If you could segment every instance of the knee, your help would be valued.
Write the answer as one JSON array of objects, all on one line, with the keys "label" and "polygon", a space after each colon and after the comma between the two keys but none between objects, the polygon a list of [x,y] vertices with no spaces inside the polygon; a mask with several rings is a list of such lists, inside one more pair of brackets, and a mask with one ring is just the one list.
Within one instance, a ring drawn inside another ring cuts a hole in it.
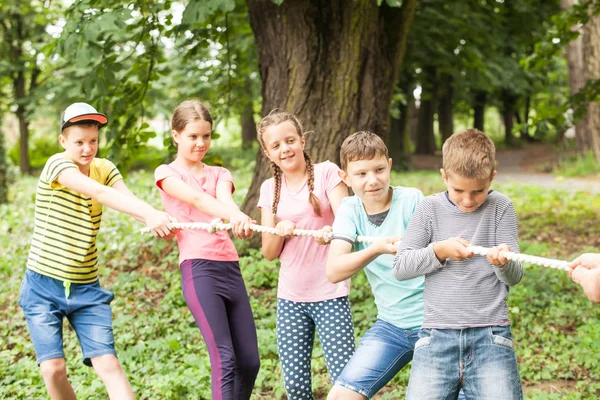
[{"label": "knee", "polygon": [[245,376],[253,378],[257,376],[260,369],[260,360],[258,356],[245,360],[238,364],[238,368],[239,372]]},{"label": "knee", "polygon": [[122,369],[118,360],[115,355],[109,354],[110,355],[105,355],[91,358],[91,362],[94,369],[100,377],[123,373]]},{"label": "knee", "polygon": [[368,398],[360,394],[349,389],[340,386],[334,385],[328,395],[326,400],[365,400]]},{"label": "knee", "polygon": [[62,358],[58,358],[56,359],[52,359],[45,361],[40,364],[40,369],[43,377],[45,381],[55,381],[63,379],[66,379],[67,375],[65,360]]}]

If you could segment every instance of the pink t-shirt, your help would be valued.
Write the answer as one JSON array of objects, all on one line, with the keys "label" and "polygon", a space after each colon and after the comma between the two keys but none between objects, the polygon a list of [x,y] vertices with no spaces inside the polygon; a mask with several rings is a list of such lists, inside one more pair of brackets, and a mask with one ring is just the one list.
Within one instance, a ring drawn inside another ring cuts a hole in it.
[{"label": "pink t-shirt", "polygon": [[[164,209],[170,215],[176,218],[178,222],[211,222],[215,217],[204,213],[189,205],[171,196],[162,190],[161,181],[168,177],[178,177],[194,189],[216,198],[216,188],[219,181],[228,181],[233,183],[231,174],[226,168],[204,165],[204,176],[199,178],[194,176],[187,168],[178,165],[174,163],[160,165],[155,171],[155,181],[160,193]],[[222,261],[238,261],[239,257],[227,231],[219,231],[212,234],[202,230],[183,229],[177,232],[178,247],[180,252],[179,257],[180,263],[189,259],[200,259]]]},{"label": "pink t-shirt", "polygon": [[[349,280],[335,284],[330,283],[326,275],[326,262],[329,246],[317,244],[314,238],[295,236],[286,240],[280,258],[281,265],[278,288],[278,297],[287,300],[301,302],[317,302],[349,295],[350,284]],[[314,165],[314,193],[319,199],[321,206],[322,218],[316,215],[309,201],[309,191],[306,183],[297,193],[293,193],[288,190],[286,183],[285,176],[282,176],[281,192],[277,210],[277,217],[281,220],[289,220],[295,223],[298,229],[318,230],[324,226],[333,224],[334,216],[327,194],[341,182],[337,172],[339,168],[333,163],[327,161]],[[271,213],[274,193],[274,179],[270,178],[262,184],[258,203],[258,207]]]}]

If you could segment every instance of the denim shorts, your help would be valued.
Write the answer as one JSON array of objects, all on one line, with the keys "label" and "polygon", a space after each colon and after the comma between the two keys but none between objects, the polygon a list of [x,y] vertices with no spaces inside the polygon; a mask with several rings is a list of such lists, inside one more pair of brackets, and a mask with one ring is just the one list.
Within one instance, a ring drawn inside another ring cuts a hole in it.
[{"label": "denim shorts", "polygon": [[383,387],[412,359],[414,346],[418,339],[418,330],[404,330],[382,320],[378,319],[374,325],[368,330],[360,340],[360,344],[334,384],[361,394],[370,399]]},{"label": "denim shorts", "polygon": [[98,282],[83,284],[71,284],[68,299],[62,281],[45,276],[31,270],[27,269],[21,285],[19,304],[25,315],[36,355],[38,365],[47,360],[57,358],[64,358],[63,345],[63,318],[66,317],[75,331],[82,349],[85,364],[91,366],[91,358],[104,355],[115,354],[112,326],[112,314],[110,304],[114,297],[113,293],[102,288]]},{"label": "denim shorts", "polygon": [[518,400],[523,398],[517,363],[512,341],[510,326],[490,326],[486,327],[461,329],[421,329],[415,348],[407,396],[407,400],[437,400],[456,399],[461,386],[466,399],[489,400]]}]

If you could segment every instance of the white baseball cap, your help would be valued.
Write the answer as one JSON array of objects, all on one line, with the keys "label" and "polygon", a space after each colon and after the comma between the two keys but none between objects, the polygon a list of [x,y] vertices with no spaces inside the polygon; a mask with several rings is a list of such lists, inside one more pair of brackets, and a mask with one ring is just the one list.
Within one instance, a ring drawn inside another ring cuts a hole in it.
[{"label": "white baseball cap", "polygon": [[78,102],[72,104],[65,109],[61,117],[61,131],[70,126],[82,123],[94,121],[98,123],[98,127],[101,128],[107,124],[108,120],[107,116],[101,113],[98,113],[96,109],[87,103]]}]

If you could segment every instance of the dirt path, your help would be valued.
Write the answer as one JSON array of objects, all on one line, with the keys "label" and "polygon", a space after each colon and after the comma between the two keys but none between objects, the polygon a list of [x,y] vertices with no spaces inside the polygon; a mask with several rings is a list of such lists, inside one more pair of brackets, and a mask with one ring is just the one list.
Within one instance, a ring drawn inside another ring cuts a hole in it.
[{"label": "dirt path", "polygon": [[[524,149],[501,149],[497,151],[498,173],[495,181],[505,183],[517,183],[551,189],[556,189],[572,191],[582,191],[596,194],[600,193],[600,181],[595,180],[557,177],[549,173],[540,172],[540,170],[549,170],[549,166],[556,162],[557,156],[553,145],[543,143],[527,145]],[[417,169],[438,169],[442,166],[441,155],[429,156],[412,155],[410,160]]]}]

